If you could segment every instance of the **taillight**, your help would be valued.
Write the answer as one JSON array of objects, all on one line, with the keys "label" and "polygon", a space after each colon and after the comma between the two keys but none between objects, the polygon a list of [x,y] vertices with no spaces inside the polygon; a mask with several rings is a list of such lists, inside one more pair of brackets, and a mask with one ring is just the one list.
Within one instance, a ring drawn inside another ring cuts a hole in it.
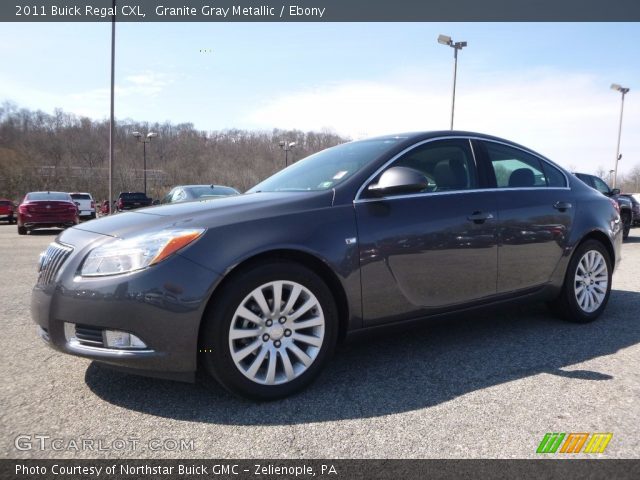
[{"label": "taillight", "polygon": [[94,209],[95,207],[95,201],[91,201],[91,208]]},{"label": "taillight", "polygon": [[123,201],[124,200],[120,199],[118,201],[118,207],[122,207],[123,205]]},{"label": "taillight", "polygon": [[19,205],[19,209],[18,207],[20,213],[23,214],[27,213],[28,211],[27,205]]},{"label": "taillight", "polygon": [[611,203],[614,207],[618,214],[620,214],[620,207],[618,203],[613,199],[609,198],[609,199]]}]

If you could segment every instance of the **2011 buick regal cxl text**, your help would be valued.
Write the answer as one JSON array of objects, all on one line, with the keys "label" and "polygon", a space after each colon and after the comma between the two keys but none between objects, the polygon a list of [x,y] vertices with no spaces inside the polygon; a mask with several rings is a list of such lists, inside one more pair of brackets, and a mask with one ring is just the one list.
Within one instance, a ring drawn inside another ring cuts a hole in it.
[{"label": "2011 buick regal cxl text", "polygon": [[259,399],[284,397],[308,385],[325,365],[339,339],[356,331],[401,321],[425,318],[524,297],[549,303],[553,310],[572,322],[591,322],[601,314],[609,299],[612,272],[620,259],[622,228],[616,204],[544,157],[512,142],[480,134],[453,131],[397,135],[347,143],[319,152],[282,170],[242,195],[191,203],[147,208],[75,226],[63,232],[40,257],[38,280],[32,295],[32,314],[42,337],[57,349],[147,375],[192,381],[199,366],[233,393]]}]

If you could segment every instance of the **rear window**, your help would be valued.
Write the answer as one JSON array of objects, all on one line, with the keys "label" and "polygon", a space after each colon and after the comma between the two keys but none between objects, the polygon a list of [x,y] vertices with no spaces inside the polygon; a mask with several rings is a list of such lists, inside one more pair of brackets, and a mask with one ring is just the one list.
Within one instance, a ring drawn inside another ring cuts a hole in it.
[{"label": "rear window", "polygon": [[40,200],[49,201],[71,201],[70,197],[68,193],[58,192],[35,192],[27,194],[26,199],[30,201],[42,201]]},{"label": "rear window", "polygon": [[231,188],[222,186],[216,186],[212,187],[194,187],[189,189],[192,194],[197,198],[209,196],[221,196],[234,195],[238,193],[237,191]]},{"label": "rear window", "polygon": [[143,193],[122,193],[120,196],[121,198],[129,200],[144,200],[148,197]]},{"label": "rear window", "polygon": [[5,206],[11,205],[13,204],[9,201],[0,201],[0,205]]},{"label": "rear window", "polygon": [[91,196],[88,194],[71,194],[72,199],[77,200],[91,200]]}]

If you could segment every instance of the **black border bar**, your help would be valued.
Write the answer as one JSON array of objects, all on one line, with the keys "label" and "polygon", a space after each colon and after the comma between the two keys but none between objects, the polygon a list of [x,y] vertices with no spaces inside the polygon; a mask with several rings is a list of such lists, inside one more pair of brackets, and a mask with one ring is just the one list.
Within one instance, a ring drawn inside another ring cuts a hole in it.
[{"label": "black border bar", "polygon": [[278,480],[285,479],[308,480],[341,479],[360,480],[433,479],[437,480],[482,478],[487,479],[543,479],[556,478],[564,480],[575,479],[640,479],[640,459],[631,460],[583,459],[552,459],[543,458],[527,460],[308,460],[222,460],[204,459],[160,460],[34,460],[0,459],[0,479],[83,480],[89,479],[104,480],[153,480],[186,479],[203,480],[212,478],[227,479]]},{"label": "black border bar", "polygon": [[[446,21],[467,22],[487,21],[508,22],[534,21],[563,22],[640,22],[640,1],[636,0],[360,0],[201,0],[116,0],[116,20],[127,22],[155,22],[188,21],[207,22],[442,22]],[[3,0],[0,4],[0,22],[111,22],[112,0]]]}]

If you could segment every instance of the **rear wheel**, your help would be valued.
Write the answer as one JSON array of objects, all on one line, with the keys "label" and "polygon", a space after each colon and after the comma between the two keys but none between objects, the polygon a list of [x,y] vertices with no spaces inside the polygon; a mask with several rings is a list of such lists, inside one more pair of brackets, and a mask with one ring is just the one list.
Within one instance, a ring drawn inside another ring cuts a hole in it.
[{"label": "rear wheel", "polygon": [[575,252],[569,264],[561,294],[555,301],[551,302],[551,308],[569,321],[580,323],[591,322],[600,316],[607,304],[610,294],[611,287],[612,265],[609,253],[601,242],[594,240],[587,240]]},{"label": "rear wheel", "polygon": [[27,234],[27,230],[26,227],[22,226],[18,226],[17,229],[19,235],[25,235]]},{"label": "rear wheel", "polygon": [[264,263],[235,276],[217,295],[216,301],[206,317],[200,343],[205,369],[226,388],[235,394],[259,400],[270,400],[287,396],[307,386],[318,375],[333,351],[337,340],[337,309],[331,292],[322,279],[302,265],[286,261]]}]

